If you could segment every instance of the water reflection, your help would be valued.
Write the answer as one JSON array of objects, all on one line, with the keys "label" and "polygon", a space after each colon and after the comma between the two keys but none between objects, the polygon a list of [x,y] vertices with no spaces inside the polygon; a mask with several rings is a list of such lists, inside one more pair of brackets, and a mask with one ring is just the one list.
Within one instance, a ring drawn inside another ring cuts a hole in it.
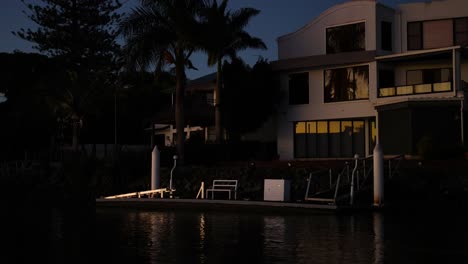
[{"label": "water reflection", "polygon": [[375,247],[374,256],[374,264],[383,264],[384,262],[384,222],[382,214],[378,213],[373,214],[374,243]]},{"label": "water reflection", "polygon": [[[299,215],[281,215],[185,211],[155,212],[111,210],[103,210],[98,213],[98,228],[97,237],[110,261],[121,263],[125,261],[133,263],[288,263],[408,263],[408,260],[423,260],[431,262],[425,255],[427,251],[443,253],[439,245],[428,243],[426,236],[419,236],[418,230],[427,224],[418,220],[418,226],[414,226],[416,219],[394,215],[388,216],[378,213],[353,214],[349,215],[331,214]],[[451,248],[451,260],[460,260],[466,257],[466,229],[462,229],[458,240],[453,238],[450,245],[459,244]],[[462,221],[451,221],[462,226]],[[416,233],[406,230],[411,226]]]}]

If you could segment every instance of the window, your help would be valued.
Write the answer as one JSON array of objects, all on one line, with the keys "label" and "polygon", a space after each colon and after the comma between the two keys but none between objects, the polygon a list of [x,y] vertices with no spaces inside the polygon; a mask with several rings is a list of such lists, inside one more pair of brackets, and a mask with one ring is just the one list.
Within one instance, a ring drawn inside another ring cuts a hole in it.
[{"label": "window", "polygon": [[325,103],[334,102],[367,99],[369,98],[369,83],[368,79],[369,75],[369,66],[360,66],[356,67],[352,67],[324,70],[324,99]]},{"label": "window", "polygon": [[382,21],[381,24],[381,46],[382,50],[391,51],[392,51],[392,23],[390,22]]},{"label": "window", "polygon": [[468,45],[468,17],[462,18],[446,19],[412,22],[407,23],[407,46],[408,50],[432,49],[445,47],[449,47],[455,45],[459,45],[464,46]]},{"label": "window", "polygon": [[453,23],[452,19],[448,19],[444,20],[424,21],[423,24],[423,49],[432,49],[436,48],[449,47],[453,45]]},{"label": "window", "polygon": [[323,121],[318,121],[296,122],[294,136],[294,152],[296,158],[317,158],[340,157],[352,157],[358,153],[362,158],[365,154],[365,124],[364,120],[325,120]]},{"label": "window", "polygon": [[309,102],[309,77],[308,73],[300,73],[296,74],[293,74],[289,75],[289,104],[291,105],[302,104],[308,104]]},{"label": "window", "polygon": [[408,85],[431,84],[436,83],[451,82],[452,78],[452,71],[448,67],[444,69],[429,69],[413,70],[407,71],[407,83]]},{"label": "window", "polygon": [[331,54],[343,52],[360,51],[365,50],[365,22],[360,23],[352,24],[342,26],[332,27],[326,29],[326,50],[327,54]]},{"label": "window", "polygon": [[407,24],[407,45],[408,50],[418,50],[423,48],[422,43],[422,22],[411,22]]},{"label": "window", "polygon": [[468,45],[468,18],[459,18],[454,20],[454,39],[455,45],[460,45],[464,46]]}]

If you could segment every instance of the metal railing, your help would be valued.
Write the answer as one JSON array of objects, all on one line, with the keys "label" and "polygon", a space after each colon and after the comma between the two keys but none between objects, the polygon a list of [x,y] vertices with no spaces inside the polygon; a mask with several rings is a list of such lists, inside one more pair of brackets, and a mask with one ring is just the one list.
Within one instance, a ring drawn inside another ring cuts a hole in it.
[{"label": "metal railing", "polygon": [[379,98],[388,97],[399,96],[419,94],[424,94],[444,92],[448,92],[452,91],[452,82],[442,82],[438,83],[429,83],[425,84],[407,85],[398,86],[390,87],[385,87],[379,88],[378,96]]},{"label": "metal railing", "polygon": [[[355,194],[366,189],[372,188],[369,184],[369,179],[373,179],[373,155],[361,158],[355,156],[352,163],[346,162],[344,166],[340,169],[338,173],[334,174],[332,169],[326,169],[310,172],[308,178],[306,191],[304,201],[320,202],[327,202],[331,204],[336,204],[338,200],[341,200],[349,198],[349,204],[353,206],[355,199]],[[398,155],[384,160],[385,168],[385,173],[384,177],[391,180],[395,175],[399,173],[399,168],[402,160],[404,160],[404,155]],[[323,182],[327,182],[327,188],[313,188],[312,185],[319,185],[323,187]],[[345,191],[349,189],[349,193]]]},{"label": "metal railing", "polygon": [[[350,167],[348,162],[345,162],[345,165],[340,169],[338,174],[334,175],[332,169],[326,169],[310,172],[308,178],[307,182],[307,186],[304,201],[327,202],[331,204],[336,204],[337,198],[339,193],[340,187],[343,187],[346,179],[349,183],[350,175]],[[321,188],[321,183],[327,182],[328,186],[327,188]],[[315,184],[314,189],[312,194],[311,192],[311,185],[313,182]],[[343,177],[346,176],[346,178]]]},{"label": "metal railing", "polygon": [[399,173],[399,168],[402,161],[403,159],[404,161],[405,157],[402,153],[401,155],[398,155],[389,159],[388,160],[388,177],[389,179],[393,179],[394,176]]}]

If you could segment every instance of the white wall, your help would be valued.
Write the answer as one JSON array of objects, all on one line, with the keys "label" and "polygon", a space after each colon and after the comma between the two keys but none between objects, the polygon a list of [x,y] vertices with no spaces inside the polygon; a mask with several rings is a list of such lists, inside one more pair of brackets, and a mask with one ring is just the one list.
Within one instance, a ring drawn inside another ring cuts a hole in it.
[{"label": "white wall", "polygon": [[294,159],[293,134],[293,128],[294,122],[303,121],[340,119],[370,117],[375,116],[374,102],[377,100],[376,81],[376,63],[349,65],[350,66],[369,65],[369,99],[352,101],[327,103],[324,102],[324,69],[314,70],[308,71],[309,75],[309,104],[299,105],[288,105],[288,74],[281,74],[281,82],[282,92],[284,96],[278,116],[278,153],[281,159]]},{"label": "white wall", "polygon": [[366,50],[376,50],[376,14],[375,9],[376,3],[372,1],[352,1],[334,6],[324,12],[318,17],[297,31],[287,35],[282,36],[278,38],[278,59],[284,59],[326,54],[326,28],[346,24],[361,22],[365,22],[366,26]]}]

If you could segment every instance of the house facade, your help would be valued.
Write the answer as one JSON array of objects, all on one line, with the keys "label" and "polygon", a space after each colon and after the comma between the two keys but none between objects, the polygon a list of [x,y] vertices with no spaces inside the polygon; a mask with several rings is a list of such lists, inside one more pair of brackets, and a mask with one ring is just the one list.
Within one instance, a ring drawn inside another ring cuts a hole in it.
[{"label": "house facade", "polygon": [[[199,143],[207,143],[215,141],[214,110],[214,89],[216,85],[216,73],[212,73],[193,80],[189,81],[186,88],[184,105],[185,109],[185,114],[184,118],[186,125],[184,129],[187,141],[195,141]],[[175,109],[174,99],[173,98],[171,104],[164,108],[164,110],[157,114],[153,121],[153,127],[155,144],[161,146],[176,146]]]},{"label": "house facade", "polygon": [[385,155],[398,154],[417,155],[423,144],[443,147],[464,145],[464,128],[465,90],[468,79],[468,2],[464,0],[450,0],[402,4],[397,8],[391,8],[375,1],[350,1],[331,7],[297,31],[278,38],[278,60],[271,63],[280,76],[283,98],[277,117],[277,146],[279,158],[283,160],[318,158],[349,158],[357,154],[361,157],[371,155],[377,139]]}]

